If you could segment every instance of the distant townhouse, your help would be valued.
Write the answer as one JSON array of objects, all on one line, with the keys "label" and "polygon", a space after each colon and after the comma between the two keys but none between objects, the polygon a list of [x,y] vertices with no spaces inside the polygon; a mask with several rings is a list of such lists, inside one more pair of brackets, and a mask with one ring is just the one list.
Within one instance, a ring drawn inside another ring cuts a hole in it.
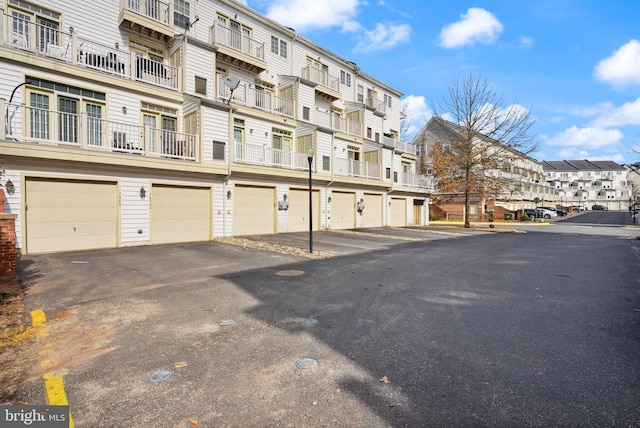
[{"label": "distant townhouse", "polygon": [[627,210],[632,199],[632,186],[628,178],[628,169],[612,161],[564,160],[562,161],[542,161],[547,182],[556,190],[559,202],[564,206],[579,206],[589,209],[594,205],[603,205],[612,210]]},{"label": "distant townhouse", "polygon": [[631,197],[634,203],[640,203],[640,161],[635,163],[622,165],[627,169],[627,180],[631,187]]},{"label": "distant townhouse", "polygon": [[208,240],[222,237],[308,230],[310,213],[314,230],[427,224],[430,189],[426,176],[418,171],[415,147],[400,140],[400,92],[361,70],[357,66],[234,0],[109,0],[90,2],[75,0],[5,0],[0,2],[0,116],[0,161],[4,162],[5,211],[16,214],[17,244],[24,254]]},{"label": "distant townhouse", "polygon": [[[519,219],[523,209],[532,208],[543,203],[555,204],[556,196],[554,189],[547,184],[544,175],[542,163],[516,150],[502,146],[504,150],[504,160],[502,169],[489,172],[503,177],[506,184],[500,195],[494,198],[486,199],[476,195],[470,207],[470,219],[475,222],[489,219],[489,212],[496,220],[509,219]],[[411,142],[416,146],[418,169],[419,173],[432,177],[432,167],[429,152],[432,147],[437,144],[442,145],[455,140],[459,135],[459,128],[453,123],[439,117],[433,117],[427,123],[416,135]],[[430,212],[441,219],[454,220],[462,220],[464,211],[464,201],[461,195],[450,195],[439,192],[436,185],[432,194],[433,198]],[[485,136],[478,136],[478,145],[491,139],[491,145],[500,143]]]}]

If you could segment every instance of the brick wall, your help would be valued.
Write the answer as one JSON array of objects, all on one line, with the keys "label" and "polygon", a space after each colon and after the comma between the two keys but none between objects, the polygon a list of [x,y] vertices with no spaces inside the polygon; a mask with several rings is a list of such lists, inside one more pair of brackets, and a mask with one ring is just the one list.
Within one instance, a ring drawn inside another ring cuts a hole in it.
[{"label": "brick wall", "polygon": [[0,278],[5,279],[12,279],[16,277],[17,273],[17,256],[16,241],[15,224],[16,214],[10,214],[0,213]]}]

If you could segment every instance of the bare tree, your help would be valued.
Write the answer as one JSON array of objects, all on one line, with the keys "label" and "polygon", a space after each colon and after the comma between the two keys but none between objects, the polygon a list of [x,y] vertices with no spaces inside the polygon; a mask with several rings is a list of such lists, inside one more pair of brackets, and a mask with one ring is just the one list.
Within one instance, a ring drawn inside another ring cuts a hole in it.
[{"label": "bare tree", "polygon": [[[508,106],[504,106],[504,97],[493,89],[486,78],[470,73],[467,77],[455,79],[448,87],[448,95],[436,109],[436,117],[431,120],[439,121],[447,131],[446,139],[429,147],[429,157],[432,163],[435,188],[440,195],[453,195],[464,198],[464,223],[466,228],[470,227],[470,202],[472,198],[496,198],[514,182],[509,176],[511,159],[533,152],[537,149],[534,139],[529,133],[534,121],[529,110],[519,105],[516,100]],[[445,121],[440,117],[440,112],[450,117],[452,121]]]}]

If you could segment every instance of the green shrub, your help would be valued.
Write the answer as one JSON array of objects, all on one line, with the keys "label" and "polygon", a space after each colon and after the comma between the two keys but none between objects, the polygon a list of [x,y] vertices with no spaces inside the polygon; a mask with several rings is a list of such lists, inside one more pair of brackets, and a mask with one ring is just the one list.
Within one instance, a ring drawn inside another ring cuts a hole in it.
[{"label": "green shrub", "polygon": [[432,221],[436,221],[440,220],[440,217],[437,215],[429,215],[429,220]]}]

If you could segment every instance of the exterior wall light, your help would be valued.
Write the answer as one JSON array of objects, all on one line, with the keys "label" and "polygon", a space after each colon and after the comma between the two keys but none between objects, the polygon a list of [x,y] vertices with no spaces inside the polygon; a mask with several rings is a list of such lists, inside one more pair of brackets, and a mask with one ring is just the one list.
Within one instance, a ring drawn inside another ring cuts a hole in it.
[{"label": "exterior wall light", "polygon": [[15,186],[12,182],[11,180],[7,180],[7,181],[5,184],[5,189],[6,189],[8,194],[12,196],[15,192]]},{"label": "exterior wall light", "polygon": [[228,190],[226,194],[227,199],[231,199],[232,194],[231,190]]},{"label": "exterior wall light", "polygon": [[139,194],[141,199],[145,199],[146,195],[146,191],[143,185],[140,189]]}]

